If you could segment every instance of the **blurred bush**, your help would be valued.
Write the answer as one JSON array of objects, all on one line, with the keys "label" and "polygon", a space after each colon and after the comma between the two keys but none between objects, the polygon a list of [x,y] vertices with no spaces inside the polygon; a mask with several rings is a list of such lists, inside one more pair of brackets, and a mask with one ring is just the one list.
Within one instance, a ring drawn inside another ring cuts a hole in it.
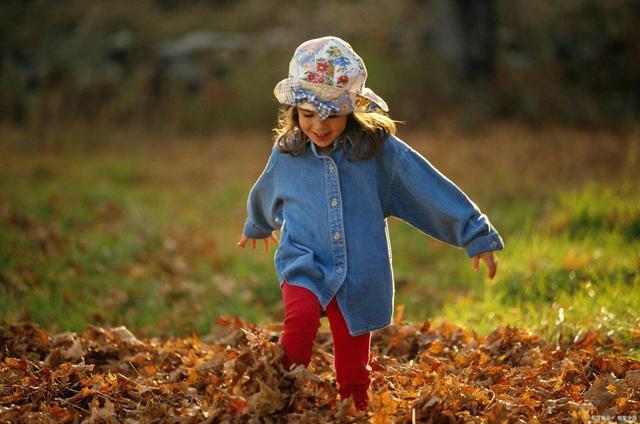
[{"label": "blurred bush", "polygon": [[512,0],[412,0],[290,1],[285,3],[274,0],[142,0],[134,2],[121,0],[3,0],[0,7],[0,122],[35,128],[49,128],[78,120],[96,124],[143,124],[184,131],[209,131],[216,128],[268,127],[272,123],[277,106],[271,92],[276,82],[286,76],[290,56],[300,41],[333,33],[348,40],[364,58],[370,72],[369,85],[389,102],[394,117],[418,125],[451,115],[465,123],[500,117],[519,117],[534,123],[553,121],[578,125],[619,126],[637,121],[640,104],[640,3],[636,0],[569,0],[565,2]]}]

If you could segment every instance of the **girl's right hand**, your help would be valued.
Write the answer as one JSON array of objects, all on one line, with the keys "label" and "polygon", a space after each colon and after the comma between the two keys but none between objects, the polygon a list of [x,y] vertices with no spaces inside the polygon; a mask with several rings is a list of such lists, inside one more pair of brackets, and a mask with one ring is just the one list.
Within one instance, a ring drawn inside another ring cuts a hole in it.
[{"label": "girl's right hand", "polygon": [[[256,248],[257,239],[251,239],[244,235],[244,234],[240,237],[242,238],[237,242],[237,246],[244,248],[248,241],[251,240],[252,242],[252,250]],[[269,240],[271,240],[276,246],[279,242],[274,233],[272,233],[269,237],[262,239],[265,247],[265,252],[269,252]]]}]

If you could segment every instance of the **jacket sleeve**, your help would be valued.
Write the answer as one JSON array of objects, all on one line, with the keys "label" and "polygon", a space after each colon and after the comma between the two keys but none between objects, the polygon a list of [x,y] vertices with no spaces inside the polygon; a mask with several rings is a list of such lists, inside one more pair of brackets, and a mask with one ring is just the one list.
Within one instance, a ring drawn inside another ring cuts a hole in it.
[{"label": "jacket sleeve", "polygon": [[260,239],[269,237],[274,230],[280,228],[282,224],[282,202],[278,199],[277,192],[276,167],[275,164],[279,150],[275,146],[263,172],[251,189],[248,197],[247,206],[247,211],[248,217],[245,223],[243,232],[245,236],[255,239]]},{"label": "jacket sleeve", "polygon": [[393,167],[387,203],[387,214],[402,219],[427,234],[439,240],[452,245],[465,248],[470,257],[486,251],[500,250],[504,247],[502,239],[488,219],[468,197],[453,183],[442,174],[421,155],[407,145]]}]

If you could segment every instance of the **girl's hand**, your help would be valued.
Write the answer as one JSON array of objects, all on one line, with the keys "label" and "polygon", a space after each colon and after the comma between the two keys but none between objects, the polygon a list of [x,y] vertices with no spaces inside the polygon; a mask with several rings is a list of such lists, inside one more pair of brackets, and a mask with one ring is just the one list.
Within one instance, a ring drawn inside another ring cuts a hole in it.
[{"label": "girl's hand", "polygon": [[[256,248],[257,239],[251,239],[249,238],[243,234],[241,237],[241,239],[237,242],[237,246],[244,248],[248,241],[251,240],[252,242],[252,250]],[[273,233],[267,238],[262,239],[265,247],[265,252],[269,252],[269,240],[271,240],[276,246],[279,242],[274,233]]]},{"label": "girl's hand", "polygon": [[486,265],[489,271],[489,279],[493,279],[496,274],[497,270],[497,259],[493,251],[484,252],[472,257],[474,271],[479,272],[479,260],[482,259]]}]

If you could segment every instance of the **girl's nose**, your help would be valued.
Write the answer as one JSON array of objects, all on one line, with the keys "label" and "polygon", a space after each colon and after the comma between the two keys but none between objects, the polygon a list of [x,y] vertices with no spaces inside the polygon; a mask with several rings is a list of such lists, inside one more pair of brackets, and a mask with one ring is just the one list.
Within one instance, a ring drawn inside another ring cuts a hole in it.
[{"label": "girl's nose", "polygon": [[322,120],[318,117],[316,117],[315,124],[314,122],[316,128],[319,129],[324,129],[329,126],[328,125],[326,121],[327,120]]}]

